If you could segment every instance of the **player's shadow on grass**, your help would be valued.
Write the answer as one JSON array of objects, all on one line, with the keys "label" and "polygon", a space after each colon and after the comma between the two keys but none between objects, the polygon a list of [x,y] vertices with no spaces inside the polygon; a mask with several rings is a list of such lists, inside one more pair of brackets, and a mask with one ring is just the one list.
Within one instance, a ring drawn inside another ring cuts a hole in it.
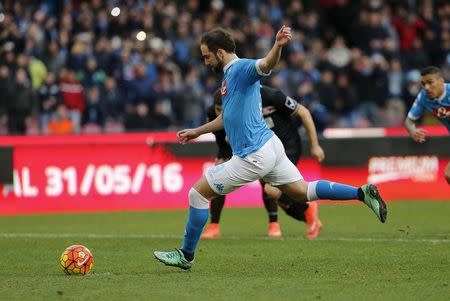
[{"label": "player's shadow on grass", "polygon": [[183,270],[179,268],[175,267],[171,267],[161,266],[161,270],[155,270],[151,272],[154,275],[160,276],[177,274],[186,273],[191,273],[191,270]]}]

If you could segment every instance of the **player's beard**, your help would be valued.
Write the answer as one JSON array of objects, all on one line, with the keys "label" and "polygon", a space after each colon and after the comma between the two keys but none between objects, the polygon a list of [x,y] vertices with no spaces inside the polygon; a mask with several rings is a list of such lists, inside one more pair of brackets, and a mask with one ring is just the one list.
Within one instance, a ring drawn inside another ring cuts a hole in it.
[{"label": "player's beard", "polygon": [[426,92],[428,98],[431,99],[435,99],[436,98],[433,92]]},{"label": "player's beard", "polygon": [[216,59],[217,63],[216,65],[212,67],[212,69],[215,73],[219,73],[223,72],[223,66],[224,68],[223,61],[223,60],[216,55],[218,54],[214,54]]},{"label": "player's beard", "polygon": [[431,91],[426,91],[427,96],[429,99],[433,99],[437,98],[441,95],[438,91],[434,90],[429,90]]}]

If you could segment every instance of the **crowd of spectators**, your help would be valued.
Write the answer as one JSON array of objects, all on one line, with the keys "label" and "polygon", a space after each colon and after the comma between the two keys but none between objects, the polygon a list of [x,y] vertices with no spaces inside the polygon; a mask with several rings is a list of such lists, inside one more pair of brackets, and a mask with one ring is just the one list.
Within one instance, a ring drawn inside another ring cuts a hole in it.
[{"label": "crowd of spectators", "polygon": [[265,83],[277,87],[309,108],[320,131],[327,127],[400,126],[420,87],[420,69],[428,65],[441,66],[448,81],[450,74],[450,5],[449,1],[413,0],[404,1],[384,0],[289,0],[249,1],[199,0],[176,1],[166,0],[94,0],[86,1],[64,0],[4,0],[0,8],[0,134],[52,134],[163,130],[197,126],[205,121],[205,110],[212,102],[212,95],[219,86],[221,76],[214,74],[203,65],[199,50],[199,39],[204,32],[218,26],[230,29],[237,43],[237,54],[242,57],[257,58],[263,56],[270,48],[277,30],[283,24],[293,27],[294,41],[284,51],[278,69]]}]

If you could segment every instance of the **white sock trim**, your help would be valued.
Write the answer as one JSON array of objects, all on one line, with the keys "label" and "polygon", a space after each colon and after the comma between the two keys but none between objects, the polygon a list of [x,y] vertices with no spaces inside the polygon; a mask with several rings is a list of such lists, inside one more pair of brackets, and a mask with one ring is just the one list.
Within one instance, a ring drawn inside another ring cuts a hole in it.
[{"label": "white sock trim", "polygon": [[191,206],[198,209],[209,209],[209,201],[205,198],[197,191],[193,188],[192,187],[189,191],[189,202],[190,206]]},{"label": "white sock trim", "polygon": [[316,188],[318,181],[308,182],[307,194],[307,198],[309,202],[310,201],[318,200],[319,199],[318,195],[317,197]]}]

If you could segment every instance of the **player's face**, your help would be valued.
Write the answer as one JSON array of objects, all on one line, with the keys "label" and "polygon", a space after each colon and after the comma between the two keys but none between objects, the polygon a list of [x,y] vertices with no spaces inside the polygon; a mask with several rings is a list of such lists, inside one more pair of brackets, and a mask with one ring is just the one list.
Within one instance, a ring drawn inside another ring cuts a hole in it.
[{"label": "player's face", "polygon": [[218,116],[222,113],[222,106],[220,105],[215,104],[214,107],[214,109],[217,117]]},{"label": "player's face", "polygon": [[428,97],[431,99],[440,97],[444,91],[444,79],[438,75],[434,74],[427,74],[429,75],[422,76],[421,79],[421,83],[422,87],[425,91]]},{"label": "player's face", "polygon": [[223,61],[215,53],[211,52],[207,46],[203,44],[201,46],[201,50],[202,56],[204,60],[205,65],[211,68],[214,72],[218,73],[222,72],[223,68]]}]

